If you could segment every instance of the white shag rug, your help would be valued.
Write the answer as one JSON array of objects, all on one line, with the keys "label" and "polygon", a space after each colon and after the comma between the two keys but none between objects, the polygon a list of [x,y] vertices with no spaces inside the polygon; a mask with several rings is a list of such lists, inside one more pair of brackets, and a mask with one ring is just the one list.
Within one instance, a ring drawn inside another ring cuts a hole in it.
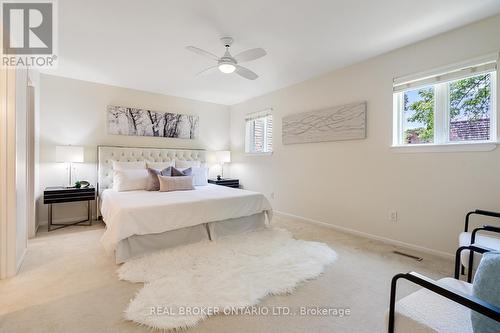
[{"label": "white shag rug", "polygon": [[295,240],[287,230],[271,228],[230,237],[173,248],[131,261],[122,265],[118,271],[120,279],[132,282],[144,282],[145,285],[131,302],[125,312],[125,318],[147,327],[164,330],[189,328],[213,314],[225,314],[227,309],[241,309],[256,305],[264,296],[291,293],[300,282],[320,276],[326,266],[334,262],[337,254],[325,244],[311,241]]}]

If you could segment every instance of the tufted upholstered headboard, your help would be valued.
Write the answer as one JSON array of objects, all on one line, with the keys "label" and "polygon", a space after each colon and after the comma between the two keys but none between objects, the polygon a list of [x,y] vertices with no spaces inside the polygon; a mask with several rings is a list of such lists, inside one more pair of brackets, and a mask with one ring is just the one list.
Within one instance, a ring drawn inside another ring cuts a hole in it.
[{"label": "tufted upholstered headboard", "polygon": [[104,189],[112,188],[113,184],[113,178],[112,161],[140,161],[145,160],[153,162],[168,162],[174,160],[199,161],[202,163],[206,163],[206,152],[203,150],[177,149],[163,148],[151,148],[129,147],[105,146],[98,146],[97,150],[98,166],[98,185],[98,195],[100,195]]}]

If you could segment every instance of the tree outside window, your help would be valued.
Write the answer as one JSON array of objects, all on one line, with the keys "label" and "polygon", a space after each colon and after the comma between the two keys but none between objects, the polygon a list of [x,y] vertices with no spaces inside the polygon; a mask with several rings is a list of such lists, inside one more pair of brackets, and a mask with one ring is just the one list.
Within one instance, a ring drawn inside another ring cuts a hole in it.
[{"label": "tree outside window", "polygon": [[[435,134],[435,112],[447,112],[448,141],[467,141],[490,140],[491,110],[492,106],[491,91],[491,74],[487,73],[467,78],[420,88],[403,92],[403,139],[405,144],[433,143]],[[437,88],[446,90],[445,96],[448,100],[447,110],[436,110],[436,92]]]}]

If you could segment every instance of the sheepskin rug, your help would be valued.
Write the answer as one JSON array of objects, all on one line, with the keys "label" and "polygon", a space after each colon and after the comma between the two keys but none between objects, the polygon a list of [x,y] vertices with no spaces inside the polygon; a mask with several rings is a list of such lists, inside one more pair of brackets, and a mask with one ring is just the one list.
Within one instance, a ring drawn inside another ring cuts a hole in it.
[{"label": "sheepskin rug", "polygon": [[125,263],[118,270],[119,278],[132,282],[144,282],[144,286],[130,303],[125,312],[125,318],[147,327],[165,330],[191,328],[209,316],[219,314],[229,314],[229,309],[242,309],[256,305],[264,296],[291,293],[300,282],[320,276],[326,266],[336,261],[336,253],[325,244],[311,241],[295,240],[287,230],[269,228],[234,236],[223,238],[213,242],[203,242],[169,249]]}]

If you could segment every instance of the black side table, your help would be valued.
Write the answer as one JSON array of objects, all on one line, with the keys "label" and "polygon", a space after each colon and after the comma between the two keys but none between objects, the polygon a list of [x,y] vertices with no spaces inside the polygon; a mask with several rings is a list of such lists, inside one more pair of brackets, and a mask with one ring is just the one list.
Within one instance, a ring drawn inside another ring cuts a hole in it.
[{"label": "black side table", "polygon": [[239,188],[240,187],[239,183],[239,179],[223,178],[219,179],[221,180],[215,179],[208,179],[208,183],[224,186],[229,187],[235,188]]},{"label": "black side table", "polygon": [[[88,226],[92,225],[92,208],[91,201],[95,200],[95,187],[91,186],[85,188],[50,187],[48,187],[44,190],[44,204],[48,204],[48,231],[51,231],[74,225],[83,225]],[[52,222],[53,209],[52,205],[56,203],[73,202],[78,202],[80,201],[87,201],[88,209],[88,215],[86,220],[79,221],[70,223],[56,224]],[[80,224],[85,222],[89,224]]]}]

